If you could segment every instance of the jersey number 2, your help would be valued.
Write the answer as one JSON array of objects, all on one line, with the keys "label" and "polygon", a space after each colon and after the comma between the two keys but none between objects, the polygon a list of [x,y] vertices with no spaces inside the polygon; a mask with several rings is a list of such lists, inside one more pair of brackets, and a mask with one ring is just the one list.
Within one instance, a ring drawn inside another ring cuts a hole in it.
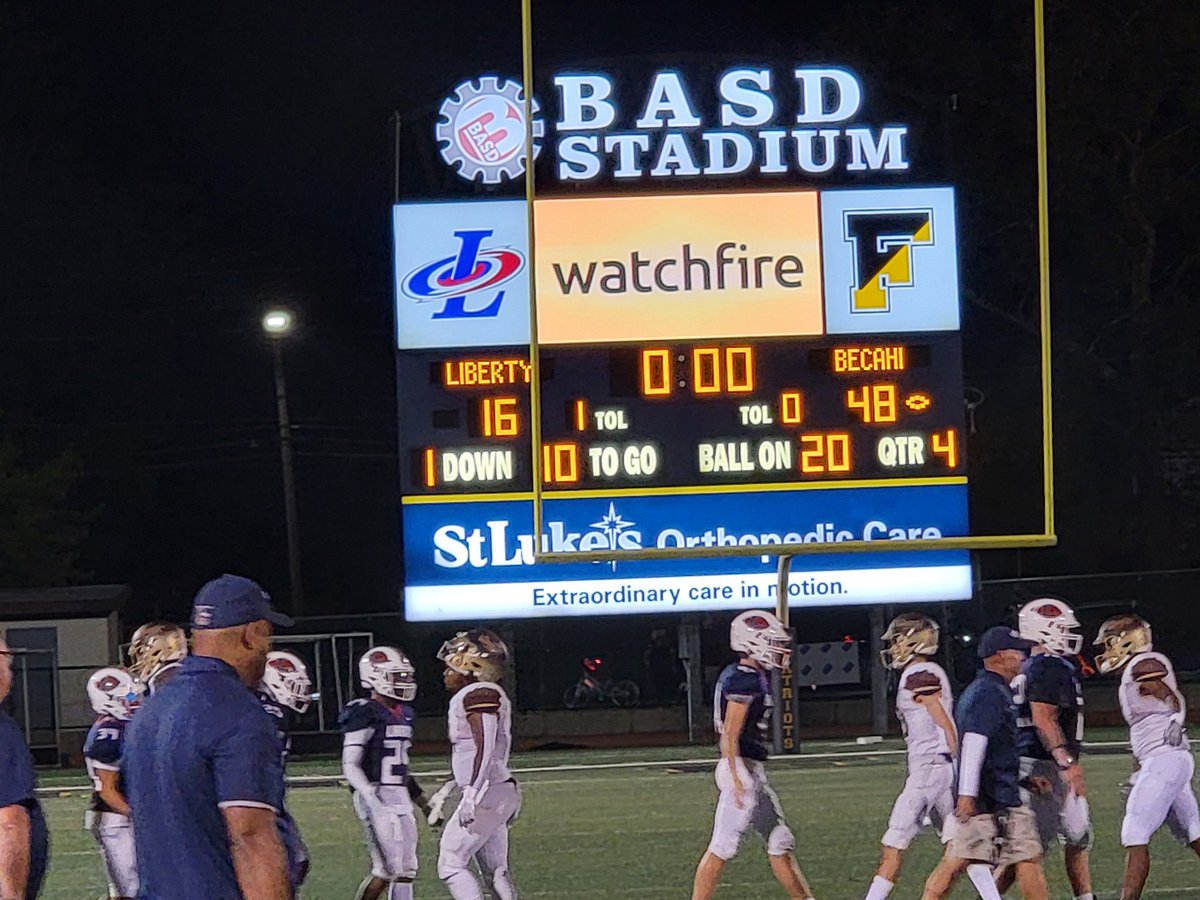
[{"label": "jersey number 2", "polygon": [[380,783],[384,785],[401,785],[405,783],[409,761],[408,752],[411,733],[410,727],[399,725],[389,725],[386,729],[383,745],[385,753],[381,760]]}]

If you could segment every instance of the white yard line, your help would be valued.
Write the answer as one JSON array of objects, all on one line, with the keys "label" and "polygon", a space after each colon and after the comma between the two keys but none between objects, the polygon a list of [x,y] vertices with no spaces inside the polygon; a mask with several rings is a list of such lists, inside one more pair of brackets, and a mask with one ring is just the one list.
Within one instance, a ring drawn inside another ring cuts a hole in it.
[{"label": "white yard line", "polygon": [[[511,770],[515,775],[633,769],[667,768],[685,766],[714,766],[717,760],[714,756],[668,760],[651,760],[599,763],[587,763],[515,767]],[[779,762],[802,762],[812,760],[827,760],[831,761],[902,756],[907,752],[902,749],[879,749],[812,753],[771,755],[769,759]],[[287,778],[288,785],[295,787],[327,787],[345,784],[341,774],[291,776]],[[38,787],[38,796],[47,797],[93,790],[91,783]],[[450,770],[439,769],[411,773],[417,778],[440,779],[450,777]],[[1126,742],[1099,742],[1085,745],[1093,749],[1121,749],[1129,747]]]}]

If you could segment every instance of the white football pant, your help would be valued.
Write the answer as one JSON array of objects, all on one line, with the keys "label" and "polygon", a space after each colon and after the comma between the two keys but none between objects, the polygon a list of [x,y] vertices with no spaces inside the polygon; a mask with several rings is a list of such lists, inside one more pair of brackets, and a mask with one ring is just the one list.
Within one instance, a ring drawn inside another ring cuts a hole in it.
[{"label": "white football pant", "polygon": [[744,790],[744,805],[739,807],[735,799],[729,761],[723,758],[716,767],[715,780],[720,793],[714,819],[714,828],[708,851],[724,860],[732,859],[737,853],[743,835],[751,826],[762,836],[769,855],[782,855],[795,849],[794,835],[786,824],[778,797],[767,781],[762,762],[743,760],[739,766],[739,774]]},{"label": "white football pant", "polygon": [[1191,783],[1195,767],[1194,759],[1187,749],[1179,749],[1154,754],[1143,762],[1133,778],[1133,786],[1127,800],[1125,815],[1121,831],[1122,845],[1126,847],[1147,845],[1155,831],[1168,821],[1172,832],[1182,843],[1190,843],[1200,838],[1200,811]]},{"label": "white football pant", "polygon": [[85,816],[85,827],[98,842],[109,884],[109,896],[115,898],[135,898],[138,894],[139,885],[133,827],[130,818],[116,813],[88,811]]},{"label": "white football pant", "polygon": [[508,861],[508,828],[521,810],[521,793],[515,781],[490,786],[476,803],[473,821],[464,827],[459,821],[457,811],[449,815],[441,837],[438,864],[438,874],[455,900],[483,900],[483,893],[478,880],[470,868],[473,858],[489,883],[497,900],[514,900],[517,896]]},{"label": "white football pant", "polygon": [[417,826],[410,806],[398,808],[381,805],[369,806],[357,791],[354,796],[354,808],[364,827],[372,863],[372,875],[387,882],[400,878],[414,879],[417,873]]}]

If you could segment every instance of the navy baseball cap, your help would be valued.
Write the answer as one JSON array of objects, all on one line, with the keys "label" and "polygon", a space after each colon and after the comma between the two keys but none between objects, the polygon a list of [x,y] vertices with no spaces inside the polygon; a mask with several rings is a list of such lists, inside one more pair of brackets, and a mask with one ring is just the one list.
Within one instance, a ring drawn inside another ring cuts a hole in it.
[{"label": "navy baseball cap", "polygon": [[259,620],[266,620],[277,626],[287,627],[295,624],[291,618],[272,609],[270,595],[253,580],[240,576],[225,574],[204,585],[194,597],[191,624],[192,630],[203,630],[229,628],[247,624]]},{"label": "navy baseball cap", "polygon": [[1034,642],[1024,639],[1014,630],[1005,626],[994,626],[985,631],[980,638],[978,646],[978,655],[980,659],[986,659],[1003,650],[1015,649],[1027,652],[1033,648]]}]

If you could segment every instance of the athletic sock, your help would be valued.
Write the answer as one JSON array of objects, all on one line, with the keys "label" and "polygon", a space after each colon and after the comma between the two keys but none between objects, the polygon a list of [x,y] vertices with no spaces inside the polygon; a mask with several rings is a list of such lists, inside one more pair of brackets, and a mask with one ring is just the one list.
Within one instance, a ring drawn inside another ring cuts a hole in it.
[{"label": "athletic sock", "polygon": [[890,893],[894,887],[894,883],[877,874],[873,879],[869,890],[864,900],[884,900]]},{"label": "athletic sock", "polygon": [[1087,893],[1076,896],[1075,900],[1095,900],[1094,894],[1091,892],[1087,892]]},{"label": "athletic sock", "polygon": [[413,884],[410,882],[394,882],[390,885],[389,894],[389,900],[413,900]]},{"label": "athletic sock", "polygon": [[967,874],[982,900],[1003,900],[995,884],[992,867],[983,864],[976,863],[967,866]]}]

